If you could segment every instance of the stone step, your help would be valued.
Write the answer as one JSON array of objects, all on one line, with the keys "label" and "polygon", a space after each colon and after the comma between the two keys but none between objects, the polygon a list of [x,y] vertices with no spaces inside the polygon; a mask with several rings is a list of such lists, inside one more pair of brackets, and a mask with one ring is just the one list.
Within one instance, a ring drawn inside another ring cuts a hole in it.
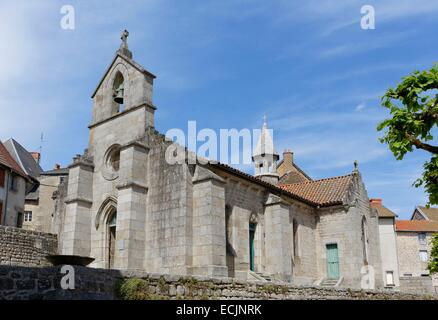
[{"label": "stone step", "polygon": [[325,279],[321,284],[321,286],[329,287],[333,287],[337,284],[338,280],[336,279]]},{"label": "stone step", "polygon": [[272,278],[269,276],[265,274],[259,272],[255,272],[257,275],[263,278],[267,281],[272,281]]}]

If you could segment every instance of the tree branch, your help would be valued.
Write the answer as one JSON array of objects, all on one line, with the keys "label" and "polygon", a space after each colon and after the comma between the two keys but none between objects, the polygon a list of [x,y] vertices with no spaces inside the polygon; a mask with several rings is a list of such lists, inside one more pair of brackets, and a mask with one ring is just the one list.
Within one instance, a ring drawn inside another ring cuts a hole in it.
[{"label": "tree branch", "polygon": [[405,133],[406,138],[418,149],[422,149],[434,154],[438,154],[438,148],[437,146],[433,146],[429,144],[423,142],[407,133]]}]

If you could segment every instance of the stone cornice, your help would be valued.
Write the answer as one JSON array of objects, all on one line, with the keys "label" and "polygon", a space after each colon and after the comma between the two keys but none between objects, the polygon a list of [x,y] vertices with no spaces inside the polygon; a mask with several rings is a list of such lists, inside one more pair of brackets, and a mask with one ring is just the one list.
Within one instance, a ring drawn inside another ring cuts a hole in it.
[{"label": "stone cornice", "polygon": [[65,201],[66,204],[75,203],[81,203],[86,205],[90,207],[92,206],[92,200],[81,197],[70,197],[72,198],[67,198]]},{"label": "stone cornice", "polygon": [[146,103],[143,103],[139,105],[134,107],[129,108],[125,110],[110,117],[103,120],[98,121],[89,125],[88,128],[90,129],[105,123],[109,121],[117,118],[142,108],[151,109],[154,111],[156,110],[156,107],[150,104]]},{"label": "stone cornice", "polygon": [[94,164],[91,162],[85,160],[79,159],[80,160],[75,160],[72,164],[68,166],[69,169],[77,167],[81,167],[81,169],[84,169],[93,172],[94,170]]},{"label": "stone cornice", "polygon": [[121,151],[131,147],[137,148],[138,149],[142,149],[142,151],[148,152],[150,148],[141,142],[137,140],[132,140],[134,141],[128,142],[128,143],[121,146],[120,149]]},{"label": "stone cornice", "polygon": [[122,182],[117,185],[116,188],[119,190],[130,188],[134,188],[139,189],[146,191],[148,190],[148,186],[147,185],[137,181],[124,181],[126,182]]}]

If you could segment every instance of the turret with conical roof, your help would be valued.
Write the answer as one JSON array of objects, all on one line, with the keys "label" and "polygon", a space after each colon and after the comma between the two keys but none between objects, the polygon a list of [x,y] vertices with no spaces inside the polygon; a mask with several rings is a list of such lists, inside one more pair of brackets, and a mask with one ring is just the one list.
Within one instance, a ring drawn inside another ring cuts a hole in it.
[{"label": "turret with conical roof", "polygon": [[258,143],[253,153],[252,159],[254,163],[255,169],[255,176],[260,178],[262,180],[274,184],[278,184],[279,176],[277,172],[277,162],[279,159],[279,155],[275,149],[271,132],[272,130],[268,129],[266,119],[266,117],[264,117],[263,125]]}]

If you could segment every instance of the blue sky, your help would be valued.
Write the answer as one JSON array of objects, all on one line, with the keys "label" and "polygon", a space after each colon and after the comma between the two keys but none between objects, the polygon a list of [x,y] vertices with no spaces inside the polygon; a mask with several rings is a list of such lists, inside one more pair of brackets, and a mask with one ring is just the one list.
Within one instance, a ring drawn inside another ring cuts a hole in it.
[{"label": "blue sky", "polygon": [[[0,3],[0,48],[3,56],[0,62],[0,140],[13,137],[31,151],[40,147],[40,133],[44,132],[42,166],[49,170],[56,162],[67,166],[76,153],[82,153],[87,146],[92,103],[90,96],[118,47],[120,31],[126,28],[130,31],[129,44],[135,60],[157,76],[154,88],[154,103],[157,107],[155,127],[163,133],[172,128],[187,128],[187,121],[196,119],[198,128],[260,128],[263,115],[267,115],[269,127],[273,128],[276,150],[293,149],[297,163],[314,179],[350,173],[357,158],[370,197],[382,197],[385,205],[399,214],[401,218],[408,218],[415,205],[425,204],[425,192],[410,185],[420,174],[427,154],[419,150],[400,161],[395,161],[385,145],[379,143],[375,125],[389,114],[379,104],[379,96],[413,70],[430,68],[438,59],[438,44],[436,40],[438,1],[403,0],[373,1],[274,1],[244,0],[188,1],[166,0],[134,1],[71,1],[76,13],[76,30],[63,30],[60,26],[61,8],[65,1],[17,1]],[[374,5],[376,13],[376,30],[360,29],[360,7],[367,4]]]}]

